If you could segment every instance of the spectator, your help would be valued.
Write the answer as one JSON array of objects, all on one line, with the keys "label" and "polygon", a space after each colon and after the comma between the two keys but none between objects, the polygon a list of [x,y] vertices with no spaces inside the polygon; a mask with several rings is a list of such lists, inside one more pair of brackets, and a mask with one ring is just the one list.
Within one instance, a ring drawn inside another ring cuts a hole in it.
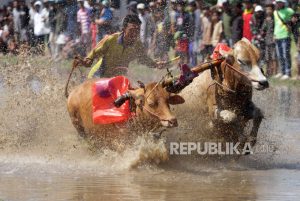
[{"label": "spectator", "polygon": [[21,1],[20,4],[20,26],[21,30],[20,35],[20,41],[28,43],[29,39],[28,38],[28,27],[30,18],[29,15],[29,10],[25,3],[25,1]]},{"label": "spectator", "polygon": [[20,38],[21,28],[20,11],[20,6],[18,1],[16,0],[14,1],[13,2],[13,12],[12,10],[13,16],[14,31],[14,35],[15,41],[19,41]]},{"label": "spectator", "polygon": [[198,45],[197,41],[199,40],[200,30],[200,13],[198,8],[197,10],[197,5],[195,1],[193,0],[189,0],[189,11],[190,9],[189,18],[189,28],[188,32],[189,40],[189,58],[190,64],[192,67],[197,65],[197,51]]},{"label": "spectator", "polygon": [[44,8],[42,10],[42,17],[44,21],[44,25],[47,30],[48,30],[46,35],[45,33],[45,37],[44,41],[45,39],[46,48],[50,49],[49,42],[50,28],[49,17],[50,5],[48,1],[49,0],[44,0],[43,2]]},{"label": "spectator", "polygon": [[34,21],[34,25],[35,47],[40,46],[42,47],[38,47],[38,53],[43,53],[44,49],[45,41],[50,32],[50,28],[47,26],[46,25],[47,21],[47,17],[45,12],[43,12],[42,8],[42,4],[40,1],[36,1],[34,4],[35,8]]},{"label": "spectator", "polygon": [[78,0],[80,9],[78,10],[77,15],[77,22],[80,24],[81,40],[83,47],[83,48],[87,54],[88,53],[90,49],[90,42],[91,44],[90,37],[90,24],[91,20],[90,18],[88,9],[84,7],[84,1],[82,0]]},{"label": "spectator", "polygon": [[2,18],[0,25],[0,53],[6,54],[7,52],[7,39],[9,34],[7,26],[5,24],[6,18],[5,20],[3,16],[1,16]]},{"label": "spectator", "polygon": [[[175,27],[175,23],[176,19],[175,20],[177,5],[177,0],[171,0],[169,15],[171,16],[169,16],[170,20],[170,24],[171,23],[173,28]],[[172,32],[175,33],[175,31]]]},{"label": "spectator", "polygon": [[[149,32],[147,40],[148,42],[149,47],[150,47],[148,51],[151,51],[151,46],[154,36],[156,28],[156,22],[155,18],[156,18],[154,15],[156,6],[155,2],[150,2],[149,5],[149,23],[148,32],[147,30],[148,34]],[[157,21],[159,19],[158,15],[157,17]],[[164,34],[168,35],[167,33]]]},{"label": "spectator", "polygon": [[136,9],[137,5],[137,2],[135,1],[130,1],[128,5],[127,6],[127,14],[137,14],[137,7]]},{"label": "spectator", "polygon": [[259,49],[260,49],[261,54],[264,55],[264,40],[262,37],[261,32],[264,19],[264,11],[262,7],[263,6],[257,5],[254,10],[254,13],[250,21],[250,25],[252,38],[252,43]]},{"label": "spectator", "polygon": [[243,15],[243,37],[247,38],[250,42],[252,39],[252,35],[250,26],[250,22],[253,14],[253,6],[251,0],[244,0],[245,7]]},{"label": "spectator", "polygon": [[265,7],[266,11],[266,17],[263,23],[262,30],[262,36],[265,41],[265,52],[264,59],[267,65],[267,76],[269,76],[269,77],[277,74],[277,69],[276,54],[274,36],[274,15],[273,17],[274,5],[271,3],[268,4],[267,3]]},{"label": "spectator", "polygon": [[66,36],[72,39],[76,39],[77,37],[77,28],[76,30],[77,24],[77,20],[76,22],[77,16],[78,7],[76,1],[77,0],[67,0],[66,3],[65,9],[66,19],[67,24],[66,25]]},{"label": "spectator", "polygon": [[[156,10],[156,3],[154,1],[152,1],[149,3],[149,11],[150,11],[150,13],[153,13]],[[171,2],[172,3],[172,2]],[[172,5],[173,5],[173,4]]]},{"label": "spectator", "polygon": [[8,41],[7,49],[10,54],[17,55],[18,53],[18,46],[19,48],[17,41],[16,42],[15,38],[10,38]]},{"label": "spectator", "polygon": [[212,32],[211,43],[214,49],[218,43],[222,41],[224,33],[223,30],[223,23],[221,19],[220,21],[220,14],[221,14],[218,10],[214,10],[212,13],[211,21],[212,25]]},{"label": "spectator", "polygon": [[239,27],[243,27],[243,16],[242,18],[243,12],[242,7],[243,7],[241,3],[235,3],[233,6],[232,11],[233,15],[231,20],[231,24],[232,40],[232,46],[237,42],[242,39],[243,35],[243,30]]},{"label": "spectator", "polygon": [[297,47],[298,54],[297,57],[297,75],[292,79],[295,80],[299,80],[300,78],[300,29],[300,14],[296,13],[298,14],[294,14],[291,20],[291,23],[292,31]]},{"label": "spectator", "polygon": [[177,9],[175,17],[175,24],[174,26],[175,34],[174,38],[176,42],[175,52],[176,50],[176,56],[181,56],[181,62],[184,63],[189,63],[189,58],[188,53],[190,38],[190,31],[189,33],[190,21],[189,23],[190,18],[189,14],[184,10],[186,2],[182,0],[177,1]]},{"label": "spectator", "polygon": [[138,16],[141,22],[140,38],[145,48],[148,48],[149,46],[148,40],[149,36],[149,29],[151,22],[151,20],[148,14],[146,13],[145,8],[145,4],[141,3],[137,5],[138,12]]},{"label": "spectator", "polygon": [[207,8],[206,7],[203,11],[204,15],[202,19],[202,25],[203,35],[200,48],[204,61],[212,52],[213,50],[212,42],[211,44],[212,29],[212,25],[210,16],[211,14],[210,10]]},{"label": "spectator", "polygon": [[94,13],[91,17],[91,22],[90,26],[91,38],[92,39],[91,43],[91,47],[94,48],[96,47],[97,41],[97,32],[98,32],[97,30],[96,17]]},{"label": "spectator", "polygon": [[[90,17],[91,16],[95,14],[96,14],[96,13],[98,9],[96,7],[95,0],[85,0],[84,3],[85,9],[86,7],[89,12]],[[106,1],[108,0],[104,0]]]},{"label": "spectator", "polygon": [[56,27],[57,17],[56,19],[57,12],[57,8],[56,4],[52,4],[50,5],[49,14],[49,21],[50,31],[49,38],[50,52],[52,57],[55,58],[56,41],[57,39],[56,31]]},{"label": "spectator", "polygon": [[56,22],[55,23],[55,31],[54,35],[56,36],[54,58],[58,58],[60,54],[62,49],[66,42],[66,38],[65,33],[66,29],[66,15],[64,12],[63,4],[64,3],[60,2],[58,3],[57,4],[57,9],[55,17]]},{"label": "spectator", "polygon": [[[167,4],[166,0],[157,0],[156,3],[157,10],[160,10],[164,12],[164,29],[166,29],[167,38],[168,38],[167,43],[167,47],[169,50],[172,44],[172,48],[173,47],[175,46],[174,37],[174,32],[172,32],[171,22],[170,15],[170,10]],[[177,3],[181,1],[182,0],[178,0],[176,3],[176,7],[177,7]]]},{"label": "spectator", "polygon": [[101,12],[99,18],[100,19],[95,20],[96,23],[98,27],[97,43],[98,42],[102,39],[103,39],[105,35],[107,35],[111,33],[111,24],[113,17],[113,13],[109,6],[109,2],[107,0],[103,0],[101,4],[102,4]]},{"label": "spectator", "polygon": [[10,12],[9,7],[5,7],[3,8],[2,19],[3,19],[2,21],[3,25],[2,23],[2,28],[3,32],[2,37],[5,42],[7,42],[13,33],[13,16],[11,14],[11,10]]},{"label": "spectator", "polygon": [[223,11],[222,18],[224,29],[224,34],[226,41],[226,43],[230,46],[232,46],[232,37],[233,31],[232,33],[231,28],[232,15],[231,10],[232,12],[231,6],[232,6],[229,2],[228,0],[223,3]]},{"label": "spectator", "polygon": [[276,0],[276,4],[277,8],[274,12],[275,27],[274,28],[274,35],[276,42],[276,46],[277,54],[279,61],[281,69],[281,73],[276,74],[276,78],[280,78],[283,80],[289,79],[291,76],[291,57],[290,53],[291,41],[290,35],[291,33],[289,25],[291,18],[294,13],[294,11],[290,8],[288,8],[284,5],[287,3],[286,0]]},{"label": "spectator", "polygon": [[30,47],[31,45],[33,48],[34,44],[34,19],[35,11],[34,4],[35,0],[31,0],[30,2],[29,15],[29,31],[28,33]]},{"label": "spectator", "polygon": [[34,18],[35,10],[34,6],[35,0],[31,0],[30,2],[29,15],[30,19],[29,22],[29,26],[30,24],[33,28]]},{"label": "spectator", "polygon": [[169,51],[167,43],[167,37],[166,30],[164,27],[164,12],[159,10],[155,11],[154,12],[154,13],[156,21],[156,25],[154,34],[152,42],[152,47],[154,54],[154,58],[159,60],[162,61],[167,61],[168,59],[168,51]]}]

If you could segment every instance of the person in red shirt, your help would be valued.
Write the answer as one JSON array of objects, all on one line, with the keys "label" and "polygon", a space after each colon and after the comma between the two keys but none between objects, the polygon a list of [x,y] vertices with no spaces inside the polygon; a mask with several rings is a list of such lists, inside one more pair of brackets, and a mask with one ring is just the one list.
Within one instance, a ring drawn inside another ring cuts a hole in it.
[{"label": "person in red shirt", "polygon": [[252,39],[252,35],[250,26],[250,22],[253,14],[253,5],[251,0],[244,0],[245,10],[244,8],[243,19],[243,37],[247,38],[250,42]]},{"label": "person in red shirt", "polygon": [[97,25],[95,21],[95,15],[93,14],[91,18],[92,18],[91,24],[90,24],[91,40],[92,44],[91,44],[93,49],[94,47],[95,49],[97,42]]}]

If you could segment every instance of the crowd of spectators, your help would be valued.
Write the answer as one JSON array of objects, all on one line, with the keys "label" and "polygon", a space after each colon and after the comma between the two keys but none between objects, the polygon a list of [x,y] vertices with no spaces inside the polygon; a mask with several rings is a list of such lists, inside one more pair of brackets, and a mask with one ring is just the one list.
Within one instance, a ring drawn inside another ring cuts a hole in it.
[{"label": "crowd of spectators", "polygon": [[[300,79],[300,74],[299,5],[298,0],[241,0],[220,0],[214,5],[209,4],[205,0],[138,0],[126,2],[127,14],[137,14],[141,22],[140,39],[151,56],[158,60],[168,60],[171,53],[181,57],[182,62],[187,63],[193,66],[207,58],[212,52],[215,46],[220,42],[225,43],[232,47],[239,40],[245,37],[261,50],[261,65],[266,65],[267,75],[282,79],[291,79],[291,44],[295,41],[298,51],[298,77],[296,74],[294,79]],[[20,54],[20,50],[28,49],[35,54],[45,54],[56,60],[64,58],[71,58],[75,54],[85,55],[93,48],[107,35],[118,31],[122,31],[121,20],[115,13],[116,9],[113,2],[106,0],[31,0],[27,6],[25,0],[14,0],[0,9],[0,53]]]}]

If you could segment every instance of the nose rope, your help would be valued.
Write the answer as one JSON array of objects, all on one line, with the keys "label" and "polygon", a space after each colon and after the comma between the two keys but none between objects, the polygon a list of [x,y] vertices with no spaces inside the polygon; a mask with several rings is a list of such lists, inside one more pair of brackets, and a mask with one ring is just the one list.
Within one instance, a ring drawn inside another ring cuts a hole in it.
[{"label": "nose rope", "polygon": [[143,106],[143,110],[144,108],[147,112],[156,117],[160,120],[163,121],[168,121],[169,123],[169,120],[161,118],[159,115],[154,112],[153,112],[150,110],[145,106]]},{"label": "nose rope", "polygon": [[158,86],[160,84],[162,84],[160,83],[164,80],[167,75],[164,76],[160,79],[162,80],[158,80],[160,81],[156,83],[156,84],[151,90],[148,95],[147,95],[145,100],[147,100],[149,97]]},{"label": "nose rope", "polygon": [[224,89],[225,89],[230,92],[232,93],[236,93],[236,91],[230,88],[225,85],[222,84],[215,80],[214,80],[212,84],[208,86],[210,87],[207,88],[207,91],[211,86],[216,85],[217,85],[223,88]]},{"label": "nose rope", "polygon": [[250,77],[249,76],[249,75],[235,68],[231,65],[227,63],[226,62],[225,67],[228,67],[234,71],[245,77],[251,81],[255,82],[259,82],[259,81]]},{"label": "nose rope", "polygon": [[[245,77],[249,80],[254,82],[258,82],[260,81],[251,78],[244,72],[241,71],[235,68],[231,65],[226,62],[225,67],[226,70],[226,66],[227,67],[239,74]],[[220,87],[224,90],[226,90],[232,93],[236,93],[236,91],[223,84],[218,82],[218,81],[213,78],[213,82],[212,84],[208,86],[207,90],[214,85],[218,85]]]}]

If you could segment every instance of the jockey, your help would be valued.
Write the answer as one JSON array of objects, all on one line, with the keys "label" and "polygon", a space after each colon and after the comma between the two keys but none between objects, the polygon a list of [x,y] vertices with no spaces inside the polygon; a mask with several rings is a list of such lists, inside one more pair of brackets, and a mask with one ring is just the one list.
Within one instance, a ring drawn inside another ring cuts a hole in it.
[{"label": "jockey", "polygon": [[156,62],[151,59],[146,53],[146,51],[142,43],[139,38],[141,21],[139,19],[137,15],[131,14],[125,17],[123,23],[123,28],[122,32],[118,32],[111,35],[108,35],[102,39],[92,51],[84,59],[82,63],[85,67],[90,67],[95,59],[97,59],[97,63],[93,66],[87,78],[104,77],[110,77],[115,76],[118,71],[120,67],[127,69],[130,62],[138,58],[138,62],[152,68],[163,68],[166,62]]}]

